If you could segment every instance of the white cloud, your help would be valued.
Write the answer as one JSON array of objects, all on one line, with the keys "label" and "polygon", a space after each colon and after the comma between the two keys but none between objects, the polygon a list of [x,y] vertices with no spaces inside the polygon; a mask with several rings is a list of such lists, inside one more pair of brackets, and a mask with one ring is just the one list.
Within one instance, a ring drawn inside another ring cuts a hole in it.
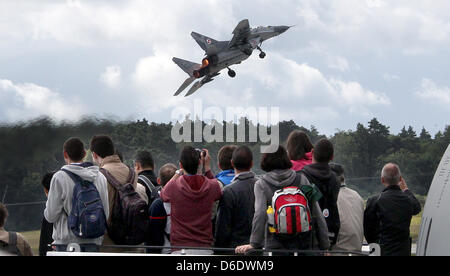
[{"label": "white cloud", "polygon": [[45,115],[58,120],[67,120],[79,119],[82,114],[82,108],[78,106],[68,102],[57,93],[47,88],[31,83],[16,84],[9,80],[4,79],[0,79],[0,94],[1,102],[0,117],[11,121],[26,120]]},{"label": "white cloud", "polygon": [[417,92],[416,95],[421,98],[430,101],[434,103],[443,104],[448,108],[450,104],[450,87],[444,86],[446,87],[438,87],[436,83],[430,79],[424,78],[421,85],[422,86],[422,90]]},{"label": "white cloud", "polygon": [[104,84],[110,88],[116,88],[120,85],[121,81],[121,70],[120,66],[116,65],[112,66],[110,66],[106,67],[105,72],[101,75],[100,79]]}]

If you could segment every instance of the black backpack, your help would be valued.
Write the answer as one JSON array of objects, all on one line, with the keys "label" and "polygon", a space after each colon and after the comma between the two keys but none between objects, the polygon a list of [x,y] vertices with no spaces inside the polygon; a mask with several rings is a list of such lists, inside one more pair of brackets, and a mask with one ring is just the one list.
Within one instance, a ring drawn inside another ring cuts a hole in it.
[{"label": "black backpack", "polygon": [[139,175],[138,179],[145,185],[146,191],[149,191],[148,196],[149,196],[148,200],[149,200],[148,206],[152,206],[151,205],[159,196],[160,187],[155,187],[155,186],[151,181],[150,179],[143,175]]},{"label": "black backpack", "polygon": [[321,192],[323,196],[318,202],[323,212],[327,225],[331,244],[333,245],[337,243],[338,235],[340,228],[340,218],[337,206],[337,202],[333,202],[333,200],[330,195],[332,194],[331,187],[332,184],[339,186],[338,181],[335,175],[331,178],[331,182],[335,183],[323,183],[311,175],[307,171],[303,170],[296,173],[301,173],[305,175],[311,183],[318,187]]},{"label": "black backpack", "polygon": [[130,175],[126,183],[122,184],[115,179],[107,170],[101,168],[101,171],[105,176],[109,184],[115,188],[117,192],[113,205],[110,224],[108,228],[108,233],[113,242],[119,245],[138,245],[143,243],[147,240],[149,233],[149,224],[148,205],[140,196],[136,191],[133,186],[135,179],[135,172],[130,168]]},{"label": "black backpack", "polygon": [[13,232],[8,232],[9,236],[9,242],[7,243],[0,241],[0,251],[6,252],[10,254],[18,256],[22,256],[21,252],[20,251],[17,246],[17,233]]}]

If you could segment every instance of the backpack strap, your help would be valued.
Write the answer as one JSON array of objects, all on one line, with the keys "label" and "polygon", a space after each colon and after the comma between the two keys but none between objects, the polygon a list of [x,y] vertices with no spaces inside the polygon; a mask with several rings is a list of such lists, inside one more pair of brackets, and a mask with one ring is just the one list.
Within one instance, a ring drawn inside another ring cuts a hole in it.
[{"label": "backpack strap", "polygon": [[61,169],[61,171],[65,172],[74,182],[75,184],[80,183],[80,185],[83,181],[83,179],[78,175],[77,175],[74,173],[70,171],[65,169]]},{"label": "backpack strap", "polygon": [[154,191],[156,188],[152,182],[145,176],[143,175],[139,175],[138,178],[140,180],[145,184],[152,194],[153,196]]},{"label": "backpack strap", "polygon": [[[103,168],[101,168],[100,171],[106,178],[109,184],[110,184],[117,190],[121,190],[121,189],[123,185],[122,183],[119,182],[110,172]],[[129,167],[130,173],[127,182],[123,184],[125,184],[129,183],[132,184],[133,184],[135,179],[135,175],[134,171],[130,168]]]},{"label": "backpack strap", "polygon": [[16,232],[8,232],[9,236],[9,240],[7,248],[8,252],[12,253],[13,254],[17,254],[15,255],[21,256],[21,254],[17,246],[17,243],[18,237]]}]

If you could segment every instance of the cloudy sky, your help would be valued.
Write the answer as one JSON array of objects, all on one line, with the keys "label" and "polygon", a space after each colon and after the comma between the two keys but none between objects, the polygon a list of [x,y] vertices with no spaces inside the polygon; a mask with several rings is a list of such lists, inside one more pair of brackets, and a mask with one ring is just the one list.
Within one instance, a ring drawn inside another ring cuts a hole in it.
[{"label": "cloudy sky", "polygon": [[[59,120],[75,120],[86,115],[128,120],[142,118],[157,122],[168,122],[175,107],[180,105],[193,110],[193,100],[202,99],[204,106],[219,106],[224,112],[228,106],[250,107],[279,106],[282,120],[293,119],[297,124],[307,126],[315,125],[321,133],[332,134],[337,130],[355,129],[357,122],[367,123],[373,116],[391,127],[392,132],[397,133],[405,125],[413,125],[418,132],[424,126],[433,134],[450,124],[450,80],[449,76],[450,54],[450,2],[446,0],[279,0],[241,1],[237,0],[159,1],[132,0],[52,1],[1,0],[0,6],[0,122],[16,122],[47,115]],[[297,25],[292,30],[262,45],[268,56],[261,61],[256,53],[247,62],[234,67],[238,76],[232,80],[225,73],[188,98],[171,96],[187,76],[170,60],[175,56],[201,63],[204,53],[190,36],[192,30],[220,40],[229,40],[236,23],[247,17],[252,26],[267,25]]]}]

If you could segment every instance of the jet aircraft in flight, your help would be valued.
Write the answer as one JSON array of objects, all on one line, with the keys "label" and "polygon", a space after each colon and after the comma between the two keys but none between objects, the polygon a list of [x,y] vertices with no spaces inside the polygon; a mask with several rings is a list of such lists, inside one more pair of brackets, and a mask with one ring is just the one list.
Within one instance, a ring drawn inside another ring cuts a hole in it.
[{"label": "jet aircraft in flight", "polygon": [[182,70],[186,72],[189,76],[173,96],[177,96],[196,80],[197,80],[185,96],[186,97],[193,94],[205,84],[212,81],[215,77],[219,75],[221,70],[228,69],[228,75],[232,78],[236,77],[236,72],[229,67],[233,65],[238,64],[250,57],[255,49],[260,51],[259,57],[262,59],[266,57],[266,53],[260,48],[263,42],[269,39],[277,36],[287,31],[291,26],[274,26],[250,28],[249,21],[246,19],[241,21],[232,33],[234,35],[231,41],[218,41],[200,34],[193,32],[191,35],[205,52],[206,56],[200,64],[177,58],[172,59]]}]

